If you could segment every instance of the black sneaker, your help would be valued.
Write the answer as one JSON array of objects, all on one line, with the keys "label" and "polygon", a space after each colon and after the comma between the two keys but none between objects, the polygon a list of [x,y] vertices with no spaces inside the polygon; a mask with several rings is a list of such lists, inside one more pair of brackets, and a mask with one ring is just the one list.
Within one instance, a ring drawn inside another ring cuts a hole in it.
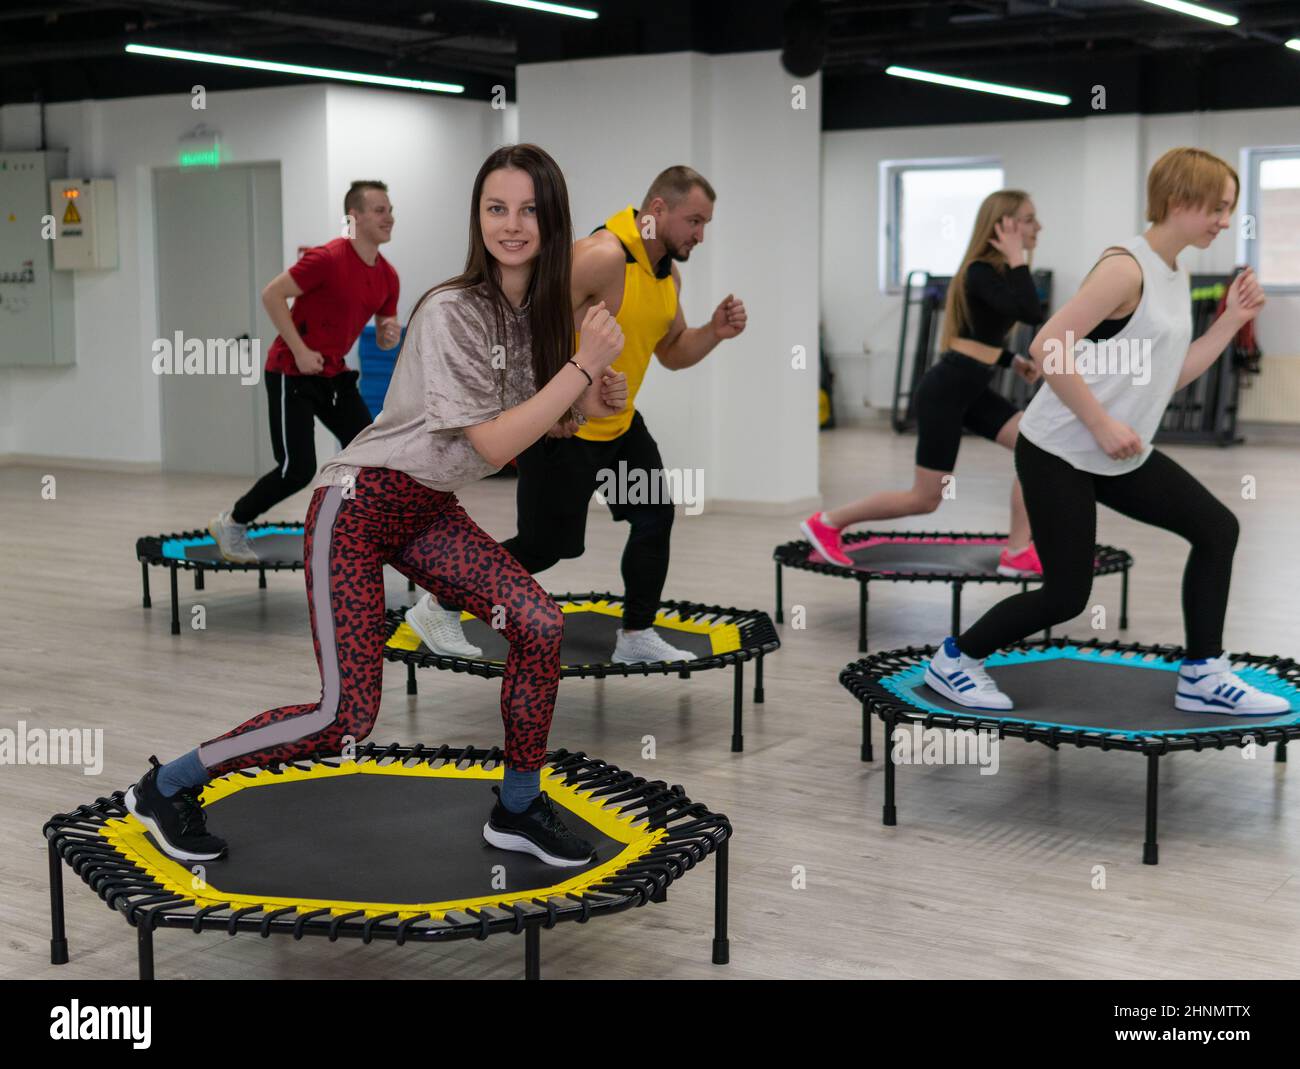
[{"label": "black sneaker", "polygon": [[151,755],[152,766],[137,784],[125,791],[123,802],[128,811],[144,824],[158,845],[166,854],[180,861],[206,861],[219,859],[227,853],[226,841],[207,833],[206,814],[199,801],[199,790],[191,788],[182,790],[170,797],[163,796],[156,784],[161,764]]},{"label": "black sneaker", "polygon": [[501,849],[529,853],[551,866],[576,867],[584,865],[593,859],[595,851],[592,845],[572,833],[560,818],[547,795],[542,791],[523,813],[514,813],[504,807],[499,800],[500,788],[492,787],[498,799],[483,830],[484,839],[490,844]]}]

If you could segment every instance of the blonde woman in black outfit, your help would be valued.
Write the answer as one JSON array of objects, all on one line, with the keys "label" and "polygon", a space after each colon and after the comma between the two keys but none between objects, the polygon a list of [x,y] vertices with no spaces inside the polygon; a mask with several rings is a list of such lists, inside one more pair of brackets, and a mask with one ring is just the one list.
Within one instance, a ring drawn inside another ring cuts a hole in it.
[{"label": "blonde woman in black outfit", "polygon": [[[1004,189],[989,195],[980,206],[969,246],[949,286],[939,360],[924,374],[912,403],[919,424],[914,483],[908,490],[884,491],[808,518],[800,526],[814,548],[827,560],[846,566],[852,565],[841,544],[842,530],[853,524],[931,513],[938,508],[955,467],[963,427],[1011,450],[1015,444],[1021,412],[989,386],[995,366],[1009,366],[1029,384],[1040,374],[1032,362],[1003,348],[1009,330],[1017,321],[1036,326],[1044,320],[1028,262],[1041,227],[1027,192]],[[1012,488],[1009,541],[1000,558],[998,572],[1008,576],[1025,577],[1041,575],[1018,480]]]}]

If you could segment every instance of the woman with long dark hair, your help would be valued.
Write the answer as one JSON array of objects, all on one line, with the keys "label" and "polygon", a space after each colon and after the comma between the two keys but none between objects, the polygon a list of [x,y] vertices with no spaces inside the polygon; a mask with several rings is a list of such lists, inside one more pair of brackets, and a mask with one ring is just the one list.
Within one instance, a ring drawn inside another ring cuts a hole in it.
[{"label": "woman with long dark hair", "polygon": [[601,304],[582,323],[581,346],[575,355],[569,286],[572,236],[566,184],[557,164],[541,148],[527,144],[499,148],[483,163],[472,189],[469,249],[464,272],[425,293],[413,311],[380,417],[323,467],[308,511],[304,540],[308,604],[323,692],[317,701],[269,709],[165,765],[154,763],[123,801],[169,855],[188,862],[222,857],[227,844],[208,831],[198,792],[210,779],[239,769],[339,752],[369,735],[379,711],[385,630],[382,568],[386,563],[440,598],[453,599],[483,620],[501,619],[509,648],[501,692],[506,761],[502,786],[483,833],[493,846],[531,853],[551,865],[585,864],[593,848],[566,828],[539,786],[559,678],[563,615],[556,604],[506,550],[479,528],[456,500],[455,490],[497,470],[563,419],[614,414],[625,404],[626,383],[606,370],[622,349],[622,331]]},{"label": "woman with long dark hair", "polygon": [[[1032,384],[1039,374],[1032,362],[1004,348],[1007,332],[1017,322],[1037,325],[1044,318],[1028,262],[1041,227],[1029,194],[1019,190],[1001,190],[988,195],[979,208],[969,245],[948,287],[939,359],[929,368],[919,384],[912,404],[918,423],[914,480],[910,489],[883,491],[807,518],[800,526],[814,548],[827,560],[846,566],[853,564],[842,546],[842,530],[850,525],[935,512],[951,486],[963,428],[1012,450],[1016,440],[1021,412],[989,385],[996,366],[1008,366]],[[1000,555],[998,572],[1013,577],[1037,576],[1041,572],[1018,482],[1013,481],[1008,544]]]}]

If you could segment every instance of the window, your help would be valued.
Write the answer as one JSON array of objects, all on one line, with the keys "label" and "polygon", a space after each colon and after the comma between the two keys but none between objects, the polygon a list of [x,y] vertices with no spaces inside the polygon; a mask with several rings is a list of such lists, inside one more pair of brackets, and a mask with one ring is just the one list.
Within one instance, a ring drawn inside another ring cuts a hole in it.
[{"label": "window", "polygon": [[1243,150],[1243,216],[1239,231],[1240,260],[1254,268],[1267,292],[1300,292],[1300,146]]},{"label": "window", "polygon": [[987,195],[1004,187],[1004,173],[999,160],[984,158],[881,161],[880,168],[881,187],[880,270],[881,292],[899,292],[909,271],[922,270],[935,275],[953,275],[970,240],[978,207]]}]

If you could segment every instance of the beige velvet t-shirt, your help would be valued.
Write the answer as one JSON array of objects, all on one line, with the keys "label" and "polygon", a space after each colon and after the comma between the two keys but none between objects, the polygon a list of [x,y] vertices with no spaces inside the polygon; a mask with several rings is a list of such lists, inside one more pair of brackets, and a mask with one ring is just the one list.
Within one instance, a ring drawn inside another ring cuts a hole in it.
[{"label": "beige velvet t-shirt", "polygon": [[508,308],[504,311],[504,336],[498,328],[498,318],[485,285],[470,288],[442,290],[425,299],[410,321],[379,417],[322,468],[314,486],[353,484],[360,468],[375,467],[402,471],[423,485],[439,491],[453,491],[498,471],[473,448],[463,429],[488,421],[531,397],[537,391],[532,366],[531,335],[528,310]]}]

